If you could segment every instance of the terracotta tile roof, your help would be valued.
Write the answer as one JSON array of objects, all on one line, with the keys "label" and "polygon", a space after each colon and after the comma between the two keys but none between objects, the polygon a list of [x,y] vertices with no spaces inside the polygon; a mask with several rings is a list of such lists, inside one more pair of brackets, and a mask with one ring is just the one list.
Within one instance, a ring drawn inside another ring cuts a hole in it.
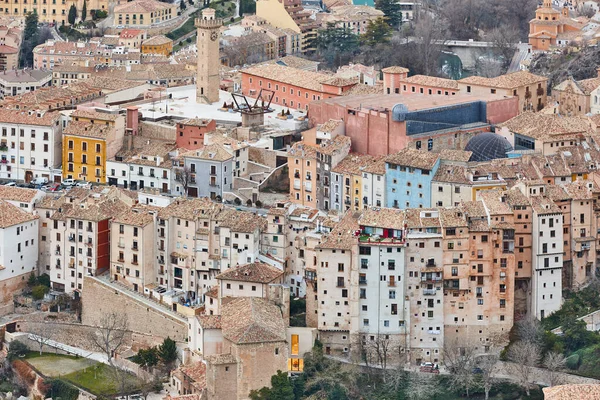
[{"label": "terracotta tile roof", "polygon": [[206,388],[206,365],[202,362],[195,362],[195,363],[188,365],[181,366],[179,369],[183,374],[191,380],[194,387],[200,390]]},{"label": "terracotta tile roof", "polygon": [[595,399],[600,399],[600,385],[596,384],[569,384],[567,385],[562,385],[545,388],[543,388],[544,398],[546,400],[563,400],[586,399],[592,400]]},{"label": "terracotta tile roof", "polygon": [[206,160],[213,161],[223,162],[228,160],[233,159],[233,155],[223,146],[219,144],[211,144],[203,147],[203,148],[196,150],[191,150],[180,155],[183,157],[187,157]]},{"label": "terracotta tile roof", "polygon": [[147,39],[142,42],[142,45],[165,45],[163,44],[173,43],[173,41],[167,37],[163,35],[158,35]]},{"label": "terracotta tile roof", "polygon": [[383,95],[383,85],[369,85],[358,83],[348,90],[343,93],[344,96],[359,95],[365,95],[374,94]]},{"label": "terracotta tile roof", "polygon": [[565,134],[594,134],[595,130],[591,127],[586,118],[578,117],[565,117],[555,114],[547,114],[541,113],[525,112],[497,126],[502,128],[505,127],[512,132],[538,139],[549,139],[560,140]]},{"label": "terracotta tile roof", "polygon": [[[319,64],[319,62],[306,59],[298,56],[289,55],[281,58],[270,60],[263,63],[266,64],[276,64],[285,66],[293,68],[308,70],[316,70]],[[299,35],[299,33],[293,32],[289,32],[295,35]],[[285,31],[289,30],[283,29]]]},{"label": "terracotta tile roof", "polygon": [[518,71],[493,78],[489,78],[478,76],[472,76],[459,80],[460,83],[491,87],[498,88],[511,89],[524,86],[533,85],[539,83],[545,82],[549,79],[547,77],[539,76],[526,71]]},{"label": "terracotta tile roof", "polygon": [[316,128],[318,132],[331,133],[337,128],[345,123],[341,120],[333,119],[329,119],[328,121],[322,124],[317,125],[317,128]]},{"label": "terracotta tile roof", "polygon": [[0,122],[5,123],[14,123],[24,125],[47,126],[54,126],[60,117],[59,113],[55,111],[49,111],[37,113],[38,112],[33,112],[14,110],[0,109]]},{"label": "terracotta tile roof", "polygon": [[487,217],[487,213],[486,213],[484,205],[481,201],[465,201],[467,202],[462,202],[461,206],[469,218],[478,218]]},{"label": "terracotta tile roof", "polygon": [[338,86],[347,86],[356,84],[358,81],[351,81],[346,79],[333,77],[333,75],[296,68],[289,67],[277,64],[260,64],[241,70],[242,74],[247,74],[272,80],[302,88],[318,92],[322,91],[322,84]]},{"label": "terracotta tile roof", "polygon": [[200,325],[203,329],[220,329],[222,328],[221,321],[221,316],[219,315],[197,315],[196,317]]},{"label": "terracotta tile roof", "polygon": [[575,181],[577,182],[572,182],[561,185],[565,191],[570,197],[571,199],[576,200],[592,199],[593,197],[592,190],[589,190],[588,183],[593,183],[590,181]]},{"label": "terracotta tile roof", "polygon": [[227,209],[218,215],[219,223],[219,227],[229,228],[232,232],[253,233],[258,229],[260,231],[266,229],[267,221],[262,217],[251,212],[239,211],[231,209]]},{"label": "terracotta tile roof", "polygon": [[218,291],[218,286],[216,286],[212,288],[205,293],[205,296],[216,299],[218,298],[218,294],[219,290]]},{"label": "terracotta tile roof", "polygon": [[304,159],[316,159],[317,149],[316,145],[312,145],[301,141],[293,144],[288,152],[288,156],[292,157]]},{"label": "terracotta tile roof", "polygon": [[63,135],[79,136],[88,137],[104,140],[106,140],[109,132],[112,128],[108,126],[99,124],[95,124],[90,122],[80,121],[71,121],[63,131]]},{"label": "terracotta tile roof", "polygon": [[363,226],[376,227],[392,229],[404,230],[405,214],[404,210],[389,208],[372,208],[362,211],[362,215],[358,219],[358,225]]},{"label": "terracotta tile roof", "polygon": [[346,212],[342,219],[333,229],[330,233],[323,237],[322,242],[316,247],[319,249],[334,249],[351,250],[353,246],[357,243],[357,239],[355,233],[359,228],[358,220],[362,214],[360,213]]},{"label": "terracotta tile roof", "polygon": [[387,156],[385,160],[387,163],[396,165],[405,166],[427,170],[432,170],[439,158],[440,154],[426,151],[409,148],[405,148],[397,153]]},{"label": "terracotta tile roof", "polygon": [[531,203],[534,210],[538,215],[557,214],[562,213],[561,209],[556,205],[554,201],[547,197],[535,196],[530,198]]},{"label": "terracotta tile roof", "polygon": [[473,152],[469,151],[461,150],[443,149],[440,153],[440,159],[442,160],[453,161],[468,162]]},{"label": "terracotta tile roof", "polygon": [[4,200],[0,200],[0,228],[5,228],[19,224],[35,220],[39,218],[39,216],[34,215],[22,210],[18,207],[11,204]]},{"label": "terracotta tile roof", "polygon": [[454,80],[436,77],[424,75],[413,75],[413,76],[402,79],[401,82],[423,86],[425,86],[446,89],[458,89],[458,83]]},{"label": "terracotta tile roof", "polygon": [[334,167],[331,171],[335,173],[342,174],[356,175],[360,174],[377,158],[369,155],[365,155],[359,154],[354,153],[347,156]]},{"label": "terracotta tile roof", "polygon": [[438,208],[441,223],[443,228],[450,227],[464,227],[468,225],[467,222],[466,217],[461,207],[452,207],[450,208]]},{"label": "terracotta tile roof", "polygon": [[281,311],[278,306],[263,298],[243,298],[234,299],[226,304],[222,308],[222,329],[223,337],[237,344],[246,344],[270,342],[284,342],[286,339],[286,334],[285,325]]},{"label": "terracotta tile roof", "polygon": [[467,185],[472,183],[467,174],[467,167],[460,165],[441,165],[436,172],[433,178],[432,182],[454,183]]},{"label": "terracotta tile roof", "polygon": [[125,212],[120,214],[112,220],[112,224],[119,224],[136,226],[141,227],[145,226],[152,223],[154,221],[153,214],[157,212],[157,209],[153,208],[146,207],[142,205],[136,205],[131,208]]},{"label": "terracotta tile roof", "polygon": [[[432,208],[411,208],[405,210],[405,221],[407,228],[412,229],[419,229],[426,228],[441,227],[441,224],[439,216],[439,210]],[[429,214],[432,216],[427,216]]]},{"label": "terracotta tile roof", "polygon": [[96,222],[119,216],[122,213],[127,211],[128,207],[125,203],[119,200],[112,200],[106,199],[97,203],[92,203],[88,202],[79,204],[66,209],[63,206],[63,213],[55,213],[52,217],[52,219],[61,219],[68,218]]},{"label": "terracotta tile roof", "polygon": [[404,73],[408,73],[410,72],[408,68],[406,68],[398,66],[389,66],[391,67],[383,68],[382,71],[384,73],[397,74]]},{"label": "terracotta tile roof", "polygon": [[338,5],[330,8],[331,15],[338,18],[335,19],[343,18],[345,20],[361,20],[375,18],[384,16],[383,12],[373,7],[362,5]]},{"label": "terracotta tile roof", "polygon": [[145,32],[144,30],[136,29],[124,29],[119,35],[120,38],[133,38],[144,34]]},{"label": "terracotta tile roof", "polygon": [[272,282],[283,275],[283,271],[264,263],[256,262],[253,263],[242,265],[231,268],[216,276],[216,279],[225,280],[229,280],[260,283],[267,284]]},{"label": "terracotta tile roof", "polygon": [[216,365],[229,364],[235,364],[238,362],[235,356],[231,354],[214,354],[206,357],[206,361],[210,364]]},{"label": "terracotta tile roof", "polygon": [[334,138],[334,139],[321,142],[322,143],[316,146],[317,152],[323,154],[330,155],[334,155],[339,154],[346,151],[346,155],[350,151],[351,143],[350,137],[339,135]]},{"label": "terracotta tile roof", "polygon": [[178,122],[178,124],[189,126],[204,127],[208,125],[212,120],[211,119],[195,118],[189,118]]},{"label": "terracotta tile roof", "polygon": [[223,209],[223,205],[213,202],[208,198],[178,198],[170,204],[159,211],[159,218],[166,219],[173,217],[191,221],[200,218],[215,218]]},{"label": "terracotta tile roof", "polygon": [[508,204],[512,207],[517,206],[529,206],[530,203],[527,197],[517,188],[512,188],[504,192],[505,197],[506,196]]},{"label": "terracotta tile roof", "polygon": [[119,5],[115,6],[114,13],[147,13],[151,12],[164,10],[176,7],[172,4],[168,4],[162,3],[158,1],[152,0],[136,0]]},{"label": "terracotta tile roof", "polygon": [[503,191],[497,190],[483,190],[478,193],[485,206],[488,210],[491,215],[503,215],[514,214],[511,208],[507,202],[503,201],[502,197]]},{"label": "terracotta tile roof", "polygon": [[93,120],[110,121],[115,121],[121,116],[117,114],[106,113],[104,112],[86,111],[77,109],[70,114],[72,118],[77,121],[79,117],[80,118]]},{"label": "terracotta tile roof", "polygon": [[16,201],[25,203],[29,203],[33,201],[36,195],[38,195],[39,191],[34,189],[21,188],[17,187],[13,187],[1,185],[0,188],[0,199],[5,200]]}]

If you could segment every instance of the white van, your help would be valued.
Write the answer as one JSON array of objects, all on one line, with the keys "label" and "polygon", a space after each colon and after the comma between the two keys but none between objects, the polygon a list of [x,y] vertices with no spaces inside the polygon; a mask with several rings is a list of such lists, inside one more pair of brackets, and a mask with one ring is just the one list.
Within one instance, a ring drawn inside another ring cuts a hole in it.
[{"label": "white van", "polygon": [[69,187],[74,185],[75,184],[75,180],[71,178],[67,178],[69,179],[64,179],[62,182],[63,185]]},{"label": "white van", "polygon": [[48,183],[48,178],[44,177],[37,177],[31,181],[32,184],[37,185],[44,185]]}]

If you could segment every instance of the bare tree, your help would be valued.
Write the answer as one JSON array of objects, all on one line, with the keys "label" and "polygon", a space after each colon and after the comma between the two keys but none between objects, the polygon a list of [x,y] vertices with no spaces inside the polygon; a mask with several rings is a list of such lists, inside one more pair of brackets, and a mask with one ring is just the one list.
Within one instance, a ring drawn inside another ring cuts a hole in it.
[{"label": "bare tree", "polygon": [[427,400],[433,398],[439,392],[439,388],[436,379],[436,377],[431,374],[421,373],[413,374],[409,377],[408,387],[406,391],[407,399],[412,400]]},{"label": "bare tree", "polygon": [[516,45],[519,41],[519,36],[518,29],[515,27],[507,25],[502,25],[492,30],[487,36],[487,41],[493,43],[495,53],[503,58],[503,67],[507,68],[511,62],[516,49]]},{"label": "bare tree", "polygon": [[184,189],[184,196],[187,197],[188,193],[188,189],[190,184],[192,181],[193,174],[190,168],[185,166],[184,167],[176,169],[176,175],[175,177],[177,182],[181,183]]},{"label": "bare tree", "polygon": [[532,343],[537,345],[541,345],[543,338],[543,329],[539,320],[535,319],[524,319],[516,323],[516,333],[519,340],[522,341]]},{"label": "bare tree", "polygon": [[514,372],[516,378],[521,386],[525,389],[527,395],[529,397],[534,371],[541,359],[541,348],[537,343],[520,340],[511,345],[508,351],[508,358],[512,363],[511,367]]},{"label": "bare tree", "polygon": [[566,364],[566,358],[560,353],[551,351],[547,353],[543,361],[543,367],[547,370],[549,382],[549,386],[553,386],[561,384],[561,372],[564,368]]},{"label": "bare tree", "polygon": [[496,367],[499,361],[498,355],[494,354],[486,354],[478,357],[476,361],[476,366],[480,369],[481,373],[481,382],[484,390],[485,396],[485,400],[489,400],[489,393],[495,381],[493,374]]},{"label": "bare tree", "polygon": [[442,351],[444,359],[444,363],[451,374],[449,377],[449,382],[452,387],[458,390],[464,390],[468,398],[471,387],[472,389],[475,385],[475,377],[472,371],[475,366],[475,358],[477,350],[477,343],[471,342],[467,340],[460,340],[456,338],[453,340],[444,341],[444,346]]},{"label": "bare tree", "polygon": [[116,312],[110,312],[102,315],[99,321],[95,324],[97,328],[95,330],[90,336],[90,340],[93,346],[107,356],[107,360],[111,367],[115,368],[114,357],[117,352],[125,345],[127,336],[128,326],[127,314],[120,314]]},{"label": "bare tree", "polygon": [[596,10],[590,5],[588,4],[584,4],[579,8],[578,12],[580,16],[583,16],[587,18],[591,18],[596,14]]},{"label": "bare tree", "polygon": [[428,75],[436,75],[438,66],[439,57],[442,51],[445,46],[448,35],[447,22],[443,19],[439,19],[435,18],[429,14],[423,14],[415,24],[415,31],[414,31],[417,53],[413,55],[419,60],[420,68],[423,74]]},{"label": "bare tree", "polygon": [[53,338],[56,334],[56,330],[52,324],[46,322],[30,323],[28,331],[30,332],[29,339],[37,343],[39,347],[39,352],[42,356],[43,349]]}]

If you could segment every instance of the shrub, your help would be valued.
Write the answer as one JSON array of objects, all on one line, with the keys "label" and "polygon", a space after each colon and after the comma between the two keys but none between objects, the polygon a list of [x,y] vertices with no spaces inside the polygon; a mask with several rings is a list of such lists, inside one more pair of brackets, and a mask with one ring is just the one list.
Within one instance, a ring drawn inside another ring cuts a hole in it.
[{"label": "shrub", "polygon": [[566,359],[566,367],[572,370],[577,370],[579,366],[580,357],[579,354],[575,353],[576,354],[573,354]]},{"label": "shrub", "polygon": [[250,199],[249,198],[246,202],[246,204],[248,207],[252,206],[252,200]]},{"label": "shrub", "polygon": [[76,400],[79,396],[79,390],[72,385],[62,380],[58,379],[51,379],[43,382],[50,387],[50,391],[45,393],[48,395],[51,395],[52,399],[69,400]]},{"label": "shrub", "polygon": [[241,205],[242,202],[240,201],[242,200],[236,197],[234,200],[234,204],[237,205]]},{"label": "shrub", "polygon": [[27,345],[19,341],[14,341],[10,342],[9,349],[7,354],[7,358],[12,361],[13,360],[19,357],[24,355],[29,352],[29,349]]},{"label": "shrub", "polygon": [[255,203],[255,205],[257,208],[261,208],[263,205],[261,201],[259,200],[258,199]]},{"label": "shrub", "polygon": [[34,300],[39,300],[43,299],[45,295],[49,290],[46,286],[40,285],[36,286],[32,289],[32,296]]},{"label": "shrub", "polygon": [[96,19],[102,19],[107,17],[108,16],[107,11],[101,10],[96,10],[94,15]]}]

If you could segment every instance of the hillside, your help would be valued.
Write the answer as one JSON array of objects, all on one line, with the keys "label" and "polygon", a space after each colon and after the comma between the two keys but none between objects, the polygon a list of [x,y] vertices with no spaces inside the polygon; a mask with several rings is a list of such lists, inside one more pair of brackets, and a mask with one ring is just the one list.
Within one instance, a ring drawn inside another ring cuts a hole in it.
[{"label": "hillside", "polygon": [[600,48],[596,47],[587,47],[578,52],[574,52],[567,54],[562,52],[557,54],[548,53],[535,56],[530,67],[530,72],[540,75],[549,77],[549,87],[551,88],[563,81],[570,75],[576,80],[580,80],[590,78],[597,76],[596,68],[600,65]]}]

